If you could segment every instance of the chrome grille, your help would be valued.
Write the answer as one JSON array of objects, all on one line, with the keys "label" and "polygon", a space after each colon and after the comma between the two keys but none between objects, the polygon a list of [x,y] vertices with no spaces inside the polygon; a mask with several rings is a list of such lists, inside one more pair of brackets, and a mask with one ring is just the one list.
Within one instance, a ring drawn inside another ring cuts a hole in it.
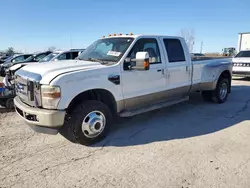
[{"label": "chrome grille", "polygon": [[250,67],[250,63],[233,63],[233,66],[238,67]]},{"label": "chrome grille", "polygon": [[23,102],[29,105],[35,107],[37,107],[41,106],[41,99],[40,86],[39,82],[41,79],[41,75],[33,73],[19,69],[15,74],[15,83],[16,93]]}]

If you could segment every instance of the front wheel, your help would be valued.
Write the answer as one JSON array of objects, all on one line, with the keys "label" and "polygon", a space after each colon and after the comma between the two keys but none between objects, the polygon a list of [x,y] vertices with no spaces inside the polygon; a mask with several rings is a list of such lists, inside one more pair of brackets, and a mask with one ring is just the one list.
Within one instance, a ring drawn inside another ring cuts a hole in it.
[{"label": "front wheel", "polygon": [[220,103],[220,104],[225,102],[227,100],[230,87],[229,84],[229,79],[225,78],[220,78],[218,82],[216,88],[213,92],[213,98],[212,98],[214,102]]},{"label": "front wheel", "polygon": [[91,101],[86,101],[78,105],[69,116],[69,117],[64,126],[66,126],[67,130],[69,131],[76,141],[77,142],[83,145],[91,145],[100,141],[108,134],[110,127],[112,123],[112,115],[107,105],[99,101],[95,101],[93,100]]}]

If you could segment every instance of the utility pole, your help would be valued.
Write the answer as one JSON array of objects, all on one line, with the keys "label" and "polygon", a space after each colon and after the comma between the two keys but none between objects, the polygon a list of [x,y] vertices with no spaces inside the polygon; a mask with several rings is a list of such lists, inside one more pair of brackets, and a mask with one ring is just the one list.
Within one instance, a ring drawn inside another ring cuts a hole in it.
[{"label": "utility pole", "polygon": [[72,37],[70,33],[70,49],[72,49]]},{"label": "utility pole", "polygon": [[203,45],[203,41],[201,42],[200,53],[202,53]]}]

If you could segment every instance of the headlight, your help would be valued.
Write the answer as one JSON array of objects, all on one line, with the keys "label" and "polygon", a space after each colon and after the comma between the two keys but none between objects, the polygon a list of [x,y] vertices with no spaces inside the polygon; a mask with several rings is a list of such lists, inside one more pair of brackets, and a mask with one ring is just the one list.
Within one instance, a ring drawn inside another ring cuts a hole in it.
[{"label": "headlight", "polygon": [[59,86],[52,86],[42,85],[41,88],[42,104],[43,108],[52,109],[56,109],[60,100],[61,96],[61,91]]}]

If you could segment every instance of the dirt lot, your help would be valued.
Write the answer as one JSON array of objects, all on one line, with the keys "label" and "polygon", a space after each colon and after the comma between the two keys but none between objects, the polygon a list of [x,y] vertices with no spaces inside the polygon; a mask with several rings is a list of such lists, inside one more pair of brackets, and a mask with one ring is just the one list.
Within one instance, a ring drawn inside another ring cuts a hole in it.
[{"label": "dirt lot", "polygon": [[0,114],[0,187],[26,187],[51,187],[55,188],[60,187],[130,187],[157,187],[186,188],[227,187],[250,188],[250,144],[249,140],[250,134],[250,111],[249,107],[250,99],[250,80],[234,80],[232,92],[227,103],[220,105],[202,102],[201,98],[193,99],[186,103],[148,113],[132,118],[119,120],[110,136],[100,144],[91,147],[87,147],[71,143],[59,135],[55,136],[33,133],[19,118],[15,113],[8,113]]}]

